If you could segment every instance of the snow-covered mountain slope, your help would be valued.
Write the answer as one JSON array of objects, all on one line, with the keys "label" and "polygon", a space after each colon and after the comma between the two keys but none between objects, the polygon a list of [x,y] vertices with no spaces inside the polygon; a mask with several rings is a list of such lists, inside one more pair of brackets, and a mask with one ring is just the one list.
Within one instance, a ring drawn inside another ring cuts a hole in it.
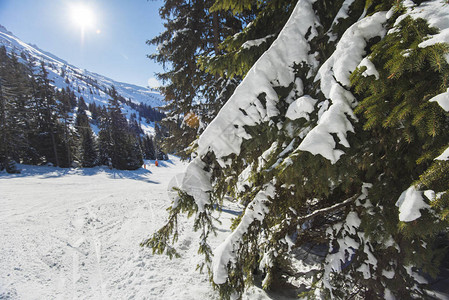
[{"label": "snow-covered mountain slope", "polygon": [[[105,92],[113,86],[114,86],[120,96],[137,104],[143,103],[154,108],[164,105],[162,97],[159,93],[148,88],[138,86],[131,84],[116,81],[105,76],[81,69],[74,66],[52,54],[40,49],[35,45],[31,45],[24,42],[10,32],[0,24],[0,47],[5,46],[8,52],[13,52],[17,54],[21,62],[30,61],[34,61],[33,65],[38,69],[41,60],[44,62],[50,78],[55,86],[60,89],[68,87],[75,92],[76,97],[82,96],[87,103],[94,103],[98,105],[106,105],[110,96]],[[135,111],[130,107],[124,104],[123,111],[128,117]],[[143,123],[144,130],[151,132],[152,123],[147,126]]]}]

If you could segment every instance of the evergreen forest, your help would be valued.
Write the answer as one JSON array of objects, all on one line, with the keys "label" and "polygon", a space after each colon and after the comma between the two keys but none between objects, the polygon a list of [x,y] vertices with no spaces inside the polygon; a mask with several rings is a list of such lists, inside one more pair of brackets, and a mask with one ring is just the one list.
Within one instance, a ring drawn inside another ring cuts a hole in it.
[{"label": "evergreen forest", "polygon": [[[8,53],[4,45],[0,50],[0,170],[6,169],[9,173],[19,172],[15,163],[38,165],[49,165],[61,167],[92,167],[102,165],[124,170],[134,170],[141,167],[144,159],[166,159],[165,155],[154,139],[162,137],[163,132],[157,128],[155,137],[145,134],[140,125],[141,119],[151,122],[160,120],[163,116],[159,111],[143,103],[137,104],[120,96],[113,86],[105,92],[109,99],[108,105],[101,105],[94,102],[86,103],[82,96],[76,96],[74,91],[69,88],[57,88],[49,77],[48,65],[24,54]],[[127,119],[122,111],[124,103],[136,111]],[[92,128],[98,128],[98,132],[94,132]]]}]

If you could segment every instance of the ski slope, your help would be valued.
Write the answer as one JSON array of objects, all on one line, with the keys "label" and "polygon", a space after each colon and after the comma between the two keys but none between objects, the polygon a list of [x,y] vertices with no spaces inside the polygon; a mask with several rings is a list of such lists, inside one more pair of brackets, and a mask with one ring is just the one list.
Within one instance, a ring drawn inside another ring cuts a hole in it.
[{"label": "ski slope", "polygon": [[[180,234],[177,246],[182,258],[170,260],[165,256],[153,255],[151,249],[139,247],[139,243],[162,226],[167,216],[166,208],[171,204],[167,192],[167,186],[174,176],[184,170],[185,164],[172,156],[170,161],[160,163],[158,168],[151,164],[149,168],[135,171],[120,171],[99,167],[91,169],[65,169],[49,167],[19,165],[23,173],[14,175],[0,171],[0,299],[217,299],[216,295],[207,280],[208,276],[195,270],[202,257],[197,254],[197,239],[199,234],[191,231],[191,220],[182,218],[179,222]],[[230,219],[240,212],[236,204],[227,203],[213,248],[229,233]],[[253,288],[246,293],[245,299],[269,299],[261,289]]]}]

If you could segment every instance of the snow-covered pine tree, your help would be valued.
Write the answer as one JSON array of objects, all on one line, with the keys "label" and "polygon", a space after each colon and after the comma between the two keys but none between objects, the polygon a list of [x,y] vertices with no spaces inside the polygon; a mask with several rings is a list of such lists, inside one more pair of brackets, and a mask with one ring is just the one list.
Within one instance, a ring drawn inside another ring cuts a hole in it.
[{"label": "snow-covered pine tree", "polygon": [[156,159],[156,155],[155,148],[153,140],[153,137],[146,134],[142,139],[142,148],[143,154],[145,159],[154,160]]},{"label": "snow-covered pine tree", "polygon": [[203,126],[209,124],[233,93],[236,87],[252,66],[257,60],[269,47],[275,39],[285,24],[294,6],[292,2],[287,0],[269,1],[258,1],[256,4],[251,1],[225,1],[217,0],[210,9],[211,12],[225,15],[232,11],[234,18],[227,18],[226,23],[233,23],[236,29],[240,29],[237,33],[227,36],[219,46],[220,51],[198,56],[198,64],[199,68],[215,76],[216,81],[206,84],[204,90],[205,98],[209,100],[200,106],[201,114],[201,119]]},{"label": "snow-covered pine tree", "polygon": [[54,113],[58,116],[57,131],[57,146],[60,159],[60,167],[71,167],[73,163],[76,150],[76,145],[77,143],[75,133],[72,126],[74,121],[72,114],[71,115],[72,110],[76,103],[76,98],[74,94],[71,94],[69,90],[63,89],[61,90],[55,89],[55,97],[57,101],[56,110]]},{"label": "snow-covered pine tree", "polygon": [[90,124],[89,119],[86,113],[87,106],[82,97],[80,97],[78,101],[78,106],[75,124],[79,142],[78,143],[78,147],[77,156],[80,163],[82,167],[95,167],[98,163],[98,154],[96,141],[91,128]]},{"label": "snow-covered pine tree", "polygon": [[215,11],[222,12],[231,10],[234,14],[239,23],[246,26],[233,35],[227,37],[220,45],[221,51],[217,54],[210,56],[200,56],[198,60],[199,66],[209,73],[226,78],[232,78],[236,77],[241,80],[257,60],[269,47],[275,39],[285,24],[295,4],[288,0],[266,1],[235,1],[217,0],[211,8],[211,11]]},{"label": "snow-covered pine tree", "polygon": [[[239,297],[252,281],[257,270],[263,274],[263,286],[268,289],[278,279],[293,279],[285,271],[290,265],[290,254],[297,249],[308,249],[312,245],[326,246],[325,256],[303,296],[312,298],[363,299],[404,299],[429,297],[425,276],[435,276],[447,248],[442,247],[439,239],[448,242],[448,145],[449,107],[447,45],[449,5],[441,0],[425,1],[299,0],[288,21],[272,45],[253,66],[230,99],[200,137],[195,157],[188,166],[169,211],[168,223],[142,244],[159,253],[177,255],[173,244],[177,237],[176,221],[179,213],[185,212],[195,216],[194,229],[202,231],[199,249],[203,254],[213,283],[222,298]],[[235,220],[232,233],[213,251],[207,243],[208,237],[214,230],[212,214],[223,202],[224,196],[231,196],[245,206],[244,213]]]},{"label": "snow-covered pine tree", "polygon": [[97,117],[99,125],[100,130],[98,134],[99,163],[100,165],[104,165],[111,166],[111,162],[113,150],[112,149],[113,142],[111,134],[111,119],[106,108],[104,107],[99,107]]},{"label": "snow-covered pine tree", "polygon": [[118,94],[114,86],[109,91],[110,98],[108,106],[102,113],[100,125],[101,129],[99,133],[99,149],[100,163],[106,165],[111,164],[112,167],[125,170],[134,170],[140,168],[143,163],[143,158],[138,139],[130,130],[128,122],[122,112]]},{"label": "snow-covered pine tree", "polygon": [[[0,110],[2,129],[0,129],[0,136],[3,141],[1,146],[0,155],[6,166],[13,166],[17,162],[30,163],[34,164],[48,162],[63,166],[70,166],[72,159],[70,148],[74,146],[74,141],[72,133],[69,127],[69,121],[70,99],[65,97],[62,92],[55,91],[51,84],[45,67],[41,62],[38,74],[33,74],[33,63],[29,61],[29,65],[20,62],[18,58],[14,53],[8,54],[3,46],[0,51],[0,61],[1,65],[0,76],[2,83],[2,90]],[[21,55],[21,59],[26,59],[26,55]],[[63,124],[60,119],[64,120]]]},{"label": "snow-covered pine tree", "polygon": [[0,170],[6,169],[7,172],[16,172],[15,163],[19,161],[24,157],[28,147],[28,139],[27,132],[29,121],[26,114],[26,110],[30,103],[31,93],[25,66],[21,65],[14,53],[9,57],[4,46],[0,48]]},{"label": "snow-covered pine tree", "polygon": [[56,166],[60,166],[60,160],[58,152],[58,143],[57,138],[58,120],[56,105],[55,92],[53,86],[51,85],[52,81],[48,76],[48,72],[43,61],[40,64],[39,71],[35,76],[35,89],[33,97],[36,113],[36,124],[38,129],[37,136],[34,136],[33,144],[38,148],[38,152],[47,159],[47,162],[49,162]]},{"label": "snow-covered pine tree", "polygon": [[[163,149],[167,152],[177,153],[184,158],[189,157],[189,146],[197,137],[199,132],[203,131],[205,122],[210,121],[211,103],[216,104],[215,100],[227,93],[220,93],[224,89],[232,89],[233,81],[224,80],[203,71],[197,66],[197,57],[201,55],[215,55],[219,53],[218,44],[222,41],[224,36],[235,33],[240,24],[235,23],[235,18],[229,13],[209,12],[209,8],[214,2],[210,0],[181,1],[165,1],[164,5],[160,10],[160,16],[165,21],[164,26],[166,30],[158,36],[146,42],[157,46],[157,52],[148,57],[162,64],[165,68],[164,72],[157,75],[164,84],[160,90],[167,103],[165,107],[166,117],[159,123],[169,132],[169,136],[164,137]],[[192,116],[199,121],[191,123],[186,121]]]}]

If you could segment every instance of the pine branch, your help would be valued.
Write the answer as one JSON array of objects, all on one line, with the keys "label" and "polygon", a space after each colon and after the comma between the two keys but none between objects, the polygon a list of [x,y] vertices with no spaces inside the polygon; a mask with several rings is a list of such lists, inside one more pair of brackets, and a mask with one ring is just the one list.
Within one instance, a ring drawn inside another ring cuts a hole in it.
[{"label": "pine branch", "polygon": [[340,203],[335,204],[329,207],[324,208],[314,211],[314,212],[304,216],[298,218],[298,222],[303,222],[313,218],[319,215],[320,215],[336,210],[340,208],[348,205],[355,201],[355,200],[362,194],[358,193]]}]

